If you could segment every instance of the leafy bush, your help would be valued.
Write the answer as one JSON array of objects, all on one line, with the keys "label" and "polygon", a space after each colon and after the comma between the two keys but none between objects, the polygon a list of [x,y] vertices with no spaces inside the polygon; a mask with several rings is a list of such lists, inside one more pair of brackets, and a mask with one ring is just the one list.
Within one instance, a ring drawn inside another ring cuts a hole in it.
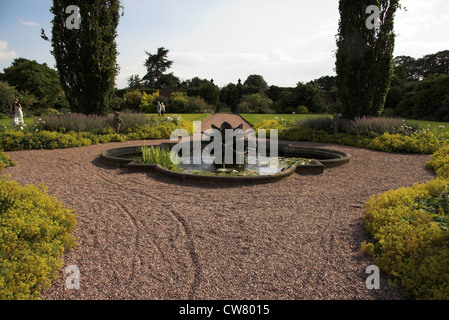
[{"label": "leafy bush", "polygon": [[131,90],[126,92],[123,97],[126,103],[126,107],[129,109],[136,110],[138,110],[141,104],[142,100],[142,93],[140,90],[136,89],[135,90]]},{"label": "leafy bush", "polygon": [[395,276],[395,283],[402,285],[412,297],[420,299],[449,299],[449,233],[447,229],[448,218],[447,203],[447,196],[449,180],[438,178],[430,182],[410,188],[403,188],[395,191],[391,191],[370,199],[366,205],[365,218],[365,228],[374,237],[370,243],[362,242],[362,249],[369,254],[373,255],[376,265],[386,272]]},{"label": "leafy bush", "polygon": [[189,101],[188,97],[186,92],[172,92],[170,96],[169,111],[173,113],[181,113],[185,111]]},{"label": "leafy bush", "polygon": [[144,92],[142,94],[140,108],[143,111],[141,112],[149,113],[153,113],[155,110],[155,102],[156,100],[159,96],[159,91],[156,91],[151,94],[148,94]]},{"label": "leafy bush", "polygon": [[12,161],[8,155],[1,150],[0,151],[0,172],[3,172],[3,169],[11,166],[15,166],[16,165],[15,162]]},{"label": "leafy bush", "polygon": [[298,114],[309,114],[309,111],[307,107],[305,106],[299,106],[297,107],[295,112]]},{"label": "leafy bush", "polygon": [[241,101],[237,107],[237,113],[251,113],[264,114],[273,112],[271,108],[273,103],[271,100],[264,95],[259,93],[252,94],[246,95],[242,97]]},{"label": "leafy bush", "polygon": [[428,164],[428,167],[434,170],[438,176],[444,178],[449,179],[449,142],[446,142],[446,145],[442,147],[436,152],[432,155],[431,159]]},{"label": "leafy bush", "polygon": [[0,178],[0,299],[36,299],[40,293],[51,285],[51,281],[57,277],[57,271],[64,265],[60,255],[76,245],[75,238],[71,234],[76,226],[76,214],[70,209],[64,208],[61,203],[48,194],[44,185],[39,188],[32,186],[21,187],[17,182]]}]

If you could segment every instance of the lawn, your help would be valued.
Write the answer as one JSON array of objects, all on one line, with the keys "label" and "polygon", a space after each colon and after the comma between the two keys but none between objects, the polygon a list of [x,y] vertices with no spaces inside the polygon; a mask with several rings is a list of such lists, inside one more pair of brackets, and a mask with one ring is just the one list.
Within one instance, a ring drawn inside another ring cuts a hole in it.
[{"label": "lawn", "polygon": [[[289,120],[287,121],[294,120],[300,120],[315,117],[332,117],[332,115],[318,114],[240,114],[243,118],[253,125],[257,124],[264,120],[271,120],[275,118]],[[438,132],[449,132],[449,122],[439,122],[420,120],[407,120],[410,124],[414,123],[418,124],[422,128],[429,128],[434,129]]]},{"label": "lawn", "polygon": [[[10,126],[12,126],[11,121],[12,123],[12,117],[10,118],[0,119],[0,126],[12,127]],[[34,121],[33,118],[24,118],[25,124],[28,126],[33,125]]]},{"label": "lawn", "polygon": [[264,120],[271,120],[275,118],[282,119],[282,118],[289,121],[293,120],[300,120],[315,117],[332,117],[331,115],[317,114],[241,114],[242,117],[247,121],[253,125],[255,125],[259,123]]},{"label": "lawn", "polygon": [[422,128],[428,128],[430,125],[430,128],[437,130],[439,132],[449,132],[449,122],[436,122],[432,121],[416,120],[409,120],[410,123],[415,123],[419,124]]},{"label": "lawn", "polygon": [[[212,114],[208,113],[204,113],[200,114],[176,114],[179,115],[185,120],[190,121],[201,121],[210,116]],[[167,114],[164,116],[173,116],[173,114]]]},{"label": "lawn", "polygon": [[[188,121],[201,121],[211,115],[212,114],[205,113],[203,114],[179,114],[182,118]],[[12,117],[11,118],[1,119],[0,120],[0,126],[2,126],[11,127]],[[34,124],[34,119],[30,117],[28,118],[24,118],[25,123],[28,127]],[[173,116],[173,114],[166,114],[166,116]]]}]

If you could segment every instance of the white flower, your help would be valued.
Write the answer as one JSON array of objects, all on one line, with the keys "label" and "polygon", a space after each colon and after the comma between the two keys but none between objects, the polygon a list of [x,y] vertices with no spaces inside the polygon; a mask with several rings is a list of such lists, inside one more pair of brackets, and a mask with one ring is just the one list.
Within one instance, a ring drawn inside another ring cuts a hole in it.
[{"label": "white flower", "polygon": [[445,129],[445,126],[441,125],[443,126],[439,126],[440,129]]}]

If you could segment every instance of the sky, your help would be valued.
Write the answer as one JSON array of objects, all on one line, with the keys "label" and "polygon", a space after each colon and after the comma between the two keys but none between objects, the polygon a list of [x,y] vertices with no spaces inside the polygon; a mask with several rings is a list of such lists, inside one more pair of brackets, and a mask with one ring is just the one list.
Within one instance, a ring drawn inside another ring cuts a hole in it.
[{"label": "sky", "polygon": [[[242,80],[253,74],[262,75],[268,84],[284,87],[294,87],[299,82],[306,82],[328,75],[334,75],[336,42],[339,21],[338,0],[189,0],[123,0],[124,12],[119,24],[117,42],[119,54],[117,60],[121,70],[115,82],[118,88],[126,88],[128,77],[138,74],[142,77],[146,74],[144,62],[147,57],[145,51],[155,54],[160,46],[169,50],[168,59],[174,61],[170,71],[182,80],[198,77],[204,79],[214,79],[214,83],[221,87]],[[51,35],[51,25],[52,15],[49,11],[53,0],[0,0],[0,70],[9,67],[15,58],[21,57],[43,63],[55,69],[55,61],[51,53],[51,44],[41,39],[41,29],[45,30],[47,35]],[[402,0],[401,4],[408,9],[398,11],[395,20],[396,44],[394,56],[407,55],[415,58],[449,49],[449,0]],[[75,6],[78,0],[72,0]]]}]

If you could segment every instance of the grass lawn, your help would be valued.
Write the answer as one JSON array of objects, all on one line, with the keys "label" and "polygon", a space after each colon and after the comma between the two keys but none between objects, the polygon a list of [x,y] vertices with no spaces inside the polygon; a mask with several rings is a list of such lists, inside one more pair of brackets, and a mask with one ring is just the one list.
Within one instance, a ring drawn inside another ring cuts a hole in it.
[{"label": "grass lawn", "polygon": [[[257,124],[264,120],[271,120],[276,117],[280,119],[282,118],[288,120],[300,120],[315,117],[332,117],[332,115],[318,114],[241,114],[242,117],[253,125]],[[434,129],[438,132],[449,132],[449,122],[439,122],[420,120],[408,120],[409,123],[414,123],[420,125],[421,128],[430,128]],[[443,126],[445,128],[439,128]]]},{"label": "grass lawn", "polygon": [[[201,121],[210,116],[212,114],[208,113],[203,113],[205,114],[176,114],[179,115],[185,120],[190,121]],[[173,114],[166,114],[166,116],[173,116]]]},{"label": "grass lawn", "polygon": [[[422,127],[423,128],[428,128],[429,126],[434,129],[438,132],[449,132],[449,122],[436,122],[432,121],[416,120],[408,120],[408,122],[412,123],[416,123]],[[440,127],[444,127],[445,128],[440,128]]]},{"label": "grass lawn", "polygon": [[253,125],[255,125],[259,123],[264,120],[271,120],[275,118],[276,117],[280,119],[284,119],[289,121],[292,120],[299,120],[316,117],[332,117],[331,115],[313,114],[241,114],[242,117],[247,121]]},{"label": "grass lawn", "polygon": [[[0,126],[12,127],[11,121],[12,123],[12,116],[11,118],[1,119],[0,120]],[[27,126],[33,125],[34,122],[33,118],[24,118],[24,121]]]}]

